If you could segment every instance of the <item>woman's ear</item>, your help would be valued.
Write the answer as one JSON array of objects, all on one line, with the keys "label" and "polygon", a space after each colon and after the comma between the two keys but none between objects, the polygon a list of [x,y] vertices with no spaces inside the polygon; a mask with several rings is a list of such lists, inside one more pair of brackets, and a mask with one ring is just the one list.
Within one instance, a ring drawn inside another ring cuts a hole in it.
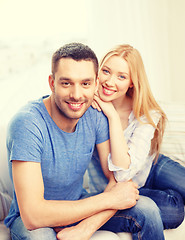
[{"label": "woman's ear", "polygon": [[134,84],[133,86],[133,82],[132,82],[129,87],[129,88],[133,88]]},{"label": "woman's ear", "polygon": [[51,91],[54,92],[54,87],[55,89],[54,84],[54,78],[52,74],[50,75],[49,76],[48,80]]}]

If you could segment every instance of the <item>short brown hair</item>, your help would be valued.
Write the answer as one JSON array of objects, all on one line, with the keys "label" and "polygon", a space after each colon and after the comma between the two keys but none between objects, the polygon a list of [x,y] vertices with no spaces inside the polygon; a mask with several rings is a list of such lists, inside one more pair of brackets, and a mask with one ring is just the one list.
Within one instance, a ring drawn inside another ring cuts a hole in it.
[{"label": "short brown hair", "polygon": [[94,68],[96,76],[97,78],[98,72],[98,60],[93,50],[86,45],[85,45],[81,43],[74,43],[76,42],[67,44],[60,48],[53,54],[52,59],[52,73],[54,78],[56,72],[58,68],[58,64],[60,59],[63,58],[71,58],[76,61],[80,61],[83,60],[88,61],[92,61],[94,65]]}]

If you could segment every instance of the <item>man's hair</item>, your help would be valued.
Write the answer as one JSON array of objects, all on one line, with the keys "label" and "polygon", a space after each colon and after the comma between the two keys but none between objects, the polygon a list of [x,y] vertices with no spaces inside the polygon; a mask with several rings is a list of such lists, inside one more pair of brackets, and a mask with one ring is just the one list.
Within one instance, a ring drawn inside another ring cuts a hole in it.
[{"label": "man's hair", "polygon": [[73,42],[75,43],[70,43],[65,45],[60,48],[53,54],[52,59],[52,73],[54,78],[56,72],[57,72],[59,60],[63,58],[70,58],[76,61],[80,61],[82,60],[89,61],[93,62],[96,76],[97,78],[98,72],[98,60],[94,52],[88,46],[81,43],[77,43]]}]

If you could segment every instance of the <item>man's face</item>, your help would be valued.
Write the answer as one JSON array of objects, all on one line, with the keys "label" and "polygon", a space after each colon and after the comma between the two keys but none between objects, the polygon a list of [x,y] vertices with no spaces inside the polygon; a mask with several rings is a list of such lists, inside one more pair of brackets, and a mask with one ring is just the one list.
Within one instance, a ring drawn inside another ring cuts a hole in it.
[{"label": "man's face", "polygon": [[68,58],[62,58],[59,62],[57,71],[55,74],[55,79],[52,80],[53,87],[51,87],[53,93],[56,106],[60,114],[65,117],[69,119],[79,119],[85,112],[91,104],[93,99],[94,94],[96,85],[96,74],[95,74],[93,62],[84,60],[78,61]]}]

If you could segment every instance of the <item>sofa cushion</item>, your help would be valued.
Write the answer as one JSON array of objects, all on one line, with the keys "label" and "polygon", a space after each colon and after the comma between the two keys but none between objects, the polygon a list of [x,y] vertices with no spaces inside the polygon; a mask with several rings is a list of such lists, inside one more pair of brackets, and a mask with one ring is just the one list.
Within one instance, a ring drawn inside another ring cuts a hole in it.
[{"label": "sofa cushion", "polygon": [[3,223],[3,221],[0,221],[0,240],[11,240],[10,233],[9,229],[7,228],[6,227]]},{"label": "sofa cushion", "polygon": [[98,230],[100,231],[96,231],[92,236],[90,239],[91,240],[118,240],[120,239],[117,234],[116,234],[112,232],[103,230]]},{"label": "sofa cushion", "polygon": [[179,162],[184,165],[185,165],[185,105],[184,103],[166,102],[161,102],[160,104],[166,114],[168,119],[167,124],[165,131],[161,149],[161,153],[162,153]]},{"label": "sofa cushion", "polygon": [[4,184],[2,179],[0,179],[0,220],[4,220],[4,219],[7,215],[8,214],[12,199],[8,193],[5,187],[5,184]]}]

